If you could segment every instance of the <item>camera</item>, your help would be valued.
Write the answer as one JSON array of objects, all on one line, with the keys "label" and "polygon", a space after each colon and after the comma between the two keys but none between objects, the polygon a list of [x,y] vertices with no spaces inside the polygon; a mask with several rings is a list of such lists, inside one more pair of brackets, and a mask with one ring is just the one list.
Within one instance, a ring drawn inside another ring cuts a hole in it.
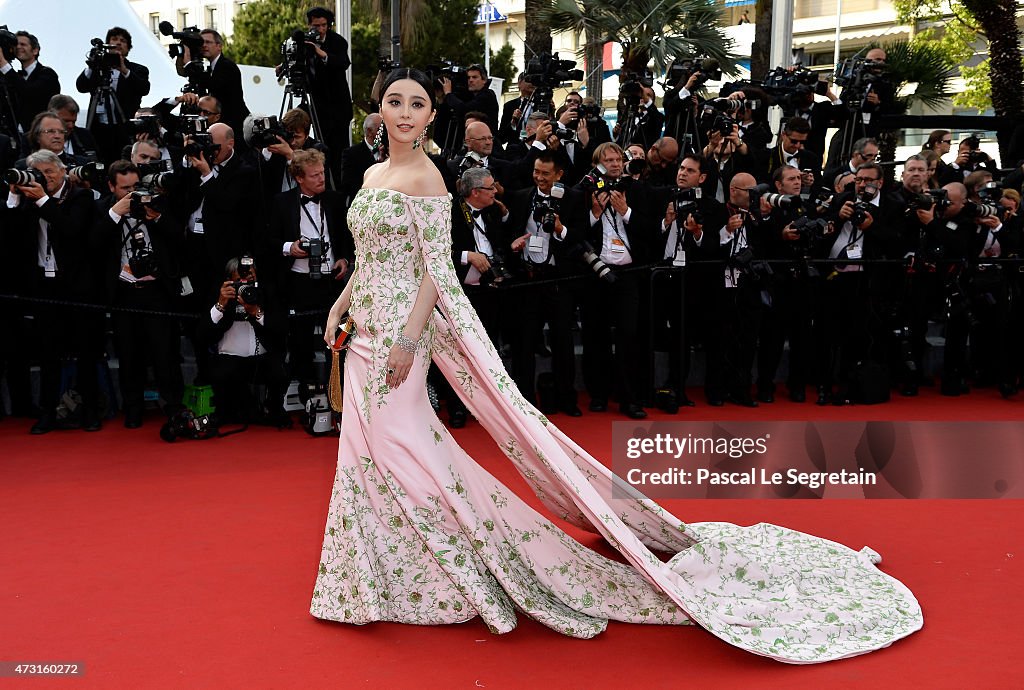
[{"label": "camera", "polygon": [[155,138],[160,136],[161,123],[159,117],[155,115],[145,115],[130,119],[126,122],[128,131],[133,135],[140,134],[147,134]]},{"label": "camera", "polygon": [[699,74],[698,78],[694,85],[694,89],[701,88],[707,80],[717,81],[722,79],[722,71],[718,60],[711,58],[677,58],[670,67],[666,76],[666,84],[684,86],[693,74]]},{"label": "camera", "polygon": [[585,77],[582,70],[575,69],[577,63],[572,60],[564,60],[559,58],[558,53],[551,54],[544,52],[530,59],[527,63],[524,72],[524,79],[535,87],[532,100],[538,110],[546,109],[553,100],[553,89],[566,82],[580,81]]},{"label": "camera", "polygon": [[209,125],[206,117],[198,115],[184,115],[180,117],[181,123],[181,133],[186,136],[190,136],[207,132]]},{"label": "camera", "polygon": [[793,221],[791,228],[799,235],[800,240],[809,242],[813,242],[824,238],[828,232],[829,222],[822,218],[812,219],[805,215]]},{"label": "camera", "polygon": [[169,160],[162,160],[137,165],[140,178],[140,184],[145,187],[153,189],[166,190],[170,189],[177,179],[177,177],[173,171],[173,163]]},{"label": "camera", "polygon": [[129,213],[130,217],[140,220],[147,220],[147,209],[155,209],[161,199],[160,195],[150,189],[140,188],[131,192],[130,201],[130,209]]},{"label": "camera", "polygon": [[596,274],[599,279],[612,284],[616,281],[616,277],[609,266],[601,259],[599,255],[588,242],[582,241],[569,249],[570,255],[580,258]]},{"label": "camera", "polygon": [[206,73],[202,58],[203,39],[198,27],[193,26],[185,27],[179,32],[175,32],[172,24],[167,21],[161,21],[158,26],[159,32],[164,36],[169,36],[179,42],[168,47],[168,54],[172,59],[183,58],[187,47],[190,61],[183,65],[183,71],[188,81],[187,85],[181,89],[183,93],[189,92],[199,95],[206,95]]},{"label": "camera", "polygon": [[109,44],[105,44],[100,38],[93,38],[90,42],[92,47],[87,54],[86,59],[86,63],[88,67],[94,70],[101,71],[119,69],[121,61],[121,56],[116,46]]},{"label": "camera", "polygon": [[319,33],[315,30],[304,31],[296,28],[291,34],[280,46],[281,64],[280,74],[288,80],[288,90],[293,93],[300,94],[307,90],[310,76],[306,66],[306,60],[312,49],[306,42],[321,43]]},{"label": "camera", "polygon": [[700,123],[701,129],[707,133],[709,137],[717,131],[723,139],[731,135],[734,126],[738,124],[737,120],[725,113],[719,112],[710,107],[705,107]]},{"label": "camera", "polygon": [[576,109],[577,118],[586,120],[589,123],[600,123],[603,119],[603,108],[598,104],[582,104]]},{"label": "camera", "polygon": [[786,116],[790,115],[799,107],[806,106],[813,101],[813,95],[825,95],[828,90],[827,82],[819,79],[817,73],[799,64],[794,70],[788,70],[783,67],[777,67],[766,74],[761,83],[761,88],[774,100],[774,104],[782,108]]},{"label": "camera", "polygon": [[496,252],[495,255],[489,258],[490,264],[490,269],[480,277],[481,284],[493,287],[499,287],[506,281],[510,281],[514,276],[508,269],[503,256]]},{"label": "camera", "polygon": [[158,267],[154,253],[147,245],[145,234],[141,227],[135,227],[128,239],[128,245],[131,251],[128,261],[130,271],[134,277],[139,278],[155,275],[158,271]]},{"label": "camera", "polygon": [[1003,189],[999,182],[990,181],[984,184],[978,189],[977,193],[980,199],[986,203],[994,205],[998,203],[1002,195]]},{"label": "camera", "polygon": [[310,279],[317,280],[322,279],[326,277],[323,271],[323,266],[330,244],[322,238],[304,238],[299,239],[299,247],[308,254],[309,275]]},{"label": "camera", "polygon": [[798,195],[787,195],[769,192],[770,187],[766,182],[748,190],[750,201],[750,208],[752,211],[758,209],[762,200],[768,203],[772,208],[785,209],[799,209],[801,200]]},{"label": "camera", "polygon": [[702,191],[700,187],[685,189],[675,189],[671,194],[670,199],[673,204],[675,213],[677,217],[677,224],[681,227],[683,222],[688,215],[692,215],[696,223],[702,224],[702,216],[699,210],[698,203],[702,197]]},{"label": "camera", "polygon": [[236,290],[237,299],[246,304],[253,305],[258,305],[262,303],[263,299],[263,294],[262,290],[259,286],[258,280],[239,280],[231,282],[231,286]]},{"label": "camera", "polygon": [[212,423],[209,415],[196,416],[191,410],[184,408],[171,416],[160,429],[160,439],[172,444],[178,437],[194,440],[201,440],[213,437],[218,434],[216,426]]},{"label": "camera", "polygon": [[378,57],[378,71],[388,73],[395,69],[401,68],[400,62],[392,60],[391,56],[384,54],[380,54]]},{"label": "camera", "polygon": [[243,128],[246,142],[252,149],[261,149],[272,145],[279,144],[278,137],[290,144],[294,136],[281,125],[276,116],[250,116],[246,121]]},{"label": "camera", "polygon": [[25,170],[10,169],[5,172],[3,179],[6,184],[12,184],[16,186],[27,186],[35,182],[45,188],[46,182],[44,175],[39,171],[33,168],[29,168]]},{"label": "camera", "polygon": [[855,110],[860,108],[871,84],[880,78],[886,67],[885,62],[867,60],[861,57],[852,57],[841,62],[835,68],[833,80],[836,85],[843,87],[842,100],[849,108]]},{"label": "camera", "polygon": [[433,82],[436,88],[441,89],[441,78],[447,78],[451,83],[453,94],[465,98],[469,93],[467,68],[458,65],[454,62],[441,57],[439,64],[426,66],[425,72]]},{"label": "camera", "polygon": [[648,164],[644,156],[633,156],[628,150],[626,153],[625,174],[630,176],[642,174]]},{"label": "camera", "polygon": [[532,214],[535,222],[541,230],[549,234],[554,232],[555,227],[557,210],[551,202],[547,200],[539,200],[535,202]]},{"label": "camera", "polygon": [[102,162],[91,162],[83,165],[68,168],[67,173],[70,176],[76,177],[83,182],[87,183],[95,189],[108,179],[105,166]]},{"label": "camera", "polygon": [[189,139],[184,148],[184,156],[197,158],[202,154],[206,160],[212,164],[212,160],[220,149],[220,145],[213,142],[212,137],[208,132],[208,122],[205,117],[192,115],[181,116],[181,132]]},{"label": "camera", "polygon": [[564,127],[556,120],[549,120],[548,122],[551,127],[552,134],[562,141],[571,142],[576,141],[576,134],[575,130]]},{"label": "camera", "polygon": [[968,151],[968,165],[975,166],[981,165],[988,161],[989,157],[985,152],[977,149]]},{"label": "camera", "polygon": [[624,192],[626,191],[627,179],[632,182],[631,178],[621,178],[613,179],[605,177],[607,174],[607,170],[603,165],[599,164],[585,175],[580,183],[584,188],[589,190],[594,193],[602,192],[611,194],[610,193],[617,190]]},{"label": "camera", "polygon": [[483,167],[482,159],[480,157],[476,152],[470,151],[463,157],[459,163],[459,173],[460,175],[468,169],[476,167]]},{"label": "camera", "polygon": [[964,205],[963,210],[966,215],[975,219],[991,216],[1001,217],[1004,209],[1001,206],[992,204],[967,201]]},{"label": "camera", "polygon": [[2,50],[4,57],[9,61],[14,60],[16,56],[17,36],[9,30],[7,25],[0,25],[0,50]]}]

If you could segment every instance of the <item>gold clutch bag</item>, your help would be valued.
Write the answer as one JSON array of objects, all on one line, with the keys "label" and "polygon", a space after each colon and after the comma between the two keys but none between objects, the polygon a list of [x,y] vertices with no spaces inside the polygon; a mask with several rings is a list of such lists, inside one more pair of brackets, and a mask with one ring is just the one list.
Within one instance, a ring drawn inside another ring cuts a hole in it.
[{"label": "gold clutch bag", "polygon": [[341,352],[349,347],[352,339],[356,334],[357,328],[353,318],[349,315],[340,327],[339,333],[331,349],[332,360],[328,394],[329,402],[333,411],[341,413],[343,405],[343,395],[341,381],[341,367],[340,356]]}]

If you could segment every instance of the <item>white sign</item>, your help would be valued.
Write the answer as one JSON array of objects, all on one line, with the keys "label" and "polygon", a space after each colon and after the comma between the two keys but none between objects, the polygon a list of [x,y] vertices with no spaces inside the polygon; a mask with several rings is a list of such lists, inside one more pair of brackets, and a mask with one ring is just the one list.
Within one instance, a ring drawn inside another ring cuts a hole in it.
[{"label": "white sign", "polygon": [[507,16],[501,14],[493,4],[488,2],[481,5],[478,9],[478,16],[474,23],[479,25],[489,23],[502,22],[507,20]]}]

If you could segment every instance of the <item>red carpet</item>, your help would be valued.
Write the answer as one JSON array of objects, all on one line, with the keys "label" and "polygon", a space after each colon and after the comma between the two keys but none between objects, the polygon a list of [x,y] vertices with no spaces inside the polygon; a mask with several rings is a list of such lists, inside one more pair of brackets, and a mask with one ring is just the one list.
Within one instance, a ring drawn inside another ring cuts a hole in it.
[{"label": "red carpet", "polygon": [[[869,685],[945,688],[1021,686],[1015,659],[1022,645],[1022,501],[666,501],[666,507],[685,520],[769,521],[830,538],[858,549],[867,543],[883,555],[882,566],[914,590],[925,610],[925,630],[878,653],[823,665],[794,668],[733,649],[697,628],[647,627],[613,623],[605,634],[591,641],[571,640],[526,620],[508,636],[492,636],[479,621],[445,628],[384,624],[359,627],[319,622],[307,614],[336,459],[335,439],[312,439],[300,431],[253,430],[224,440],[160,442],[154,418],[140,431],[124,430],[117,419],[96,435],[69,430],[31,438],[24,420],[0,421],[0,522],[0,661],[74,661],[86,663],[86,676],[74,681],[0,679],[0,686],[120,688],[209,687],[473,688],[854,687]],[[674,419],[893,419],[906,420],[1021,419],[1024,401],[1002,402],[994,392],[976,392],[953,402],[927,391],[919,398],[873,407],[826,408],[782,402],[753,411],[732,406],[686,410]],[[526,488],[483,431],[473,422],[456,436],[475,458],[524,494]],[[613,416],[588,414],[579,419],[551,418],[598,457],[607,460]]]}]

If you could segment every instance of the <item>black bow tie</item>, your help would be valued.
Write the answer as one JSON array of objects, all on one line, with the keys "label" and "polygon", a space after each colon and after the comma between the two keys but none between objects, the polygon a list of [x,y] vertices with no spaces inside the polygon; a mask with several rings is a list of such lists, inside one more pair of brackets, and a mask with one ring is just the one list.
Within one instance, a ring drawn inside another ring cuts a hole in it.
[{"label": "black bow tie", "polygon": [[795,161],[799,162],[799,158],[797,154],[792,154],[794,155],[788,155],[787,158],[787,164]]},{"label": "black bow tie", "polygon": [[321,200],[321,194],[317,194],[312,196],[300,195],[300,200],[303,205],[310,203],[315,203],[319,204]]},{"label": "black bow tie", "polygon": [[477,218],[481,216],[482,212],[482,210],[470,209],[470,212],[473,218]]}]

